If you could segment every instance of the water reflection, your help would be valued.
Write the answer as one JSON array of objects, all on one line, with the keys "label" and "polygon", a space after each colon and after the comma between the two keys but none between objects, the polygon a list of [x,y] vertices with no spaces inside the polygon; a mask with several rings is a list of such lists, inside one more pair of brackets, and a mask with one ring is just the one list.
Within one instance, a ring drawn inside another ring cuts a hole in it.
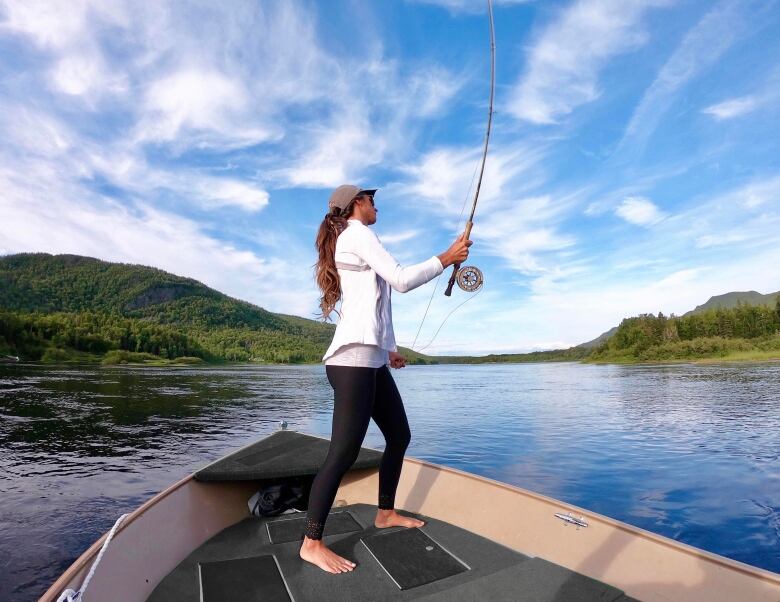
[{"label": "water reflection", "polygon": [[[411,367],[394,373],[406,403],[413,436],[408,454],[512,483],[770,570],[780,571],[780,367],[772,364],[696,366],[688,365],[637,367],[540,364],[535,365]],[[329,436],[332,396],[321,367],[139,368],[60,368],[0,364],[0,556],[5,570],[0,573],[0,591],[13,593],[14,599],[35,599],[67,565],[121,515],[204,463],[275,430],[282,419],[293,429]],[[382,448],[383,437],[372,423],[365,445]]]}]

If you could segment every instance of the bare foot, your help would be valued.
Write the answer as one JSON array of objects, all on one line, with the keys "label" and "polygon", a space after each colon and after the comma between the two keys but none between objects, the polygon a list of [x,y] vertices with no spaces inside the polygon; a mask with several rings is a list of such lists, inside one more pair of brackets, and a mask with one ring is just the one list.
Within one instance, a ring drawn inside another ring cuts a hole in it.
[{"label": "bare foot", "polygon": [[396,526],[400,526],[410,528],[420,527],[424,525],[424,521],[413,518],[400,515],[394,510],[386,510],[378,509],[375,521],[375,526],[379,528],[384,528]]},{"label": "bare foot", "polygon": [[313,540],[305,537],[302,545],[299,554],[302,559],[307,561],[330,573],[340,573],[354,570],[356,564],[338,555],[326,547],[321,540]]}]

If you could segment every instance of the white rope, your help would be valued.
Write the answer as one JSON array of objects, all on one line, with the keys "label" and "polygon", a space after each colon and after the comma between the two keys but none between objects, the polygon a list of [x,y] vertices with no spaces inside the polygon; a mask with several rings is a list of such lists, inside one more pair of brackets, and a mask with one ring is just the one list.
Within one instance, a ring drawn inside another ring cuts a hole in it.
[{"label": "white rope", "polygon": [[87,575],[78,591],[70,589],[66,589],[57,600],[57,602],[81,602],[83,595],[97,568],[100,563],[105,552],[117,529],[121,523],[129,514],[123,514],[117,520],[111,529],[97,557],[93,563]]}]

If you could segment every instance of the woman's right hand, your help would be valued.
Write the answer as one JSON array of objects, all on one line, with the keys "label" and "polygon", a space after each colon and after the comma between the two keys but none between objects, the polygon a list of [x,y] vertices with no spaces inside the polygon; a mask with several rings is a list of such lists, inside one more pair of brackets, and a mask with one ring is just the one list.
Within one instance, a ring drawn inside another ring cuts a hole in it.
[{"label": "woman's right hand", "polygon": [[454,264],[461,264],[468,258],[469,252],[469,247],[474,243],[470,240],[465,238],[465,231],[453,243],[448,250],[438,256],[444,268]]}]

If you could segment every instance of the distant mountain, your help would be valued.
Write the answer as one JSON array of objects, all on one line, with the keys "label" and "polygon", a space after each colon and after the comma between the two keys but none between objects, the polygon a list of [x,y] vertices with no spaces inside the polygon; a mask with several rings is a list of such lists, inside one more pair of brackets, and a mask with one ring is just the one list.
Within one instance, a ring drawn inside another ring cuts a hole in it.
[{"label": "distant mountain", "polygon": [[590,341],[578,345],[574,348],[591,349],[597,347],[603,342],[610,338],[619,328],[616,326],[598,336],[598,337]]},{"label": "distant mountain", "polygon": [[764,305],[774,307],[780,291],[774,293],[762,294],[755,291],[746,291],[744,292],[731,292],[711,297],[706,303],[697,307],[683,315],[685,316],[700,313],[712,309],[729,309],[737,307],[741,303],[751,305]]}]

